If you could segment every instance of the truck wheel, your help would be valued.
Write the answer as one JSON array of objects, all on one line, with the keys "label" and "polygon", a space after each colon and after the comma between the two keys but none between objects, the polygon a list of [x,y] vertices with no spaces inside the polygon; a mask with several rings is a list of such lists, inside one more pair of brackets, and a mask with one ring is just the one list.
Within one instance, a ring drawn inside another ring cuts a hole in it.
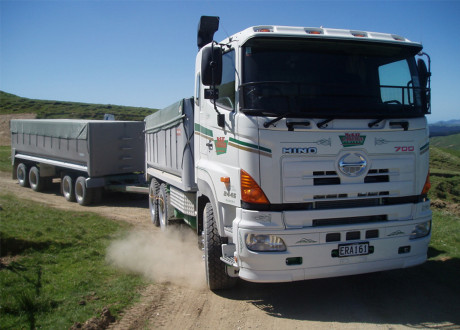
[{"label": "truck wheel", "polygon": [[161,230],[165,231],[167,228],[168,224],[168,220],[170,216],[169,197],[169,192],[167,191],[167,187],[164,183],[160,185],[160,187],[158,197],[158,214],[160,226]]},{"label": "truck wheel", "polygon": [[211,203],[207,203],[205,207],[203,215],[204,227],[204,245],[205,257],[206,277],[208,286],[212,290],[227,289],[232,287],[236,284],[237,278],[228,276],[226,270],[226,265],[219,259],[222,255],[222,251],[221,247],[222,243],[222,238],[219,236],[217,226],[215,220],[214,211]]},{"label": "truck wheel", "polygon": [[159,213],[158,215],[159,195],[159,185],[158,181],[154,178],[152,178],[150,183],[149,192],[149,205],[151,220],[154,225],[158,227],[160,226]]},{"label": "truck wheel", "polygon": [[75,194],[76,200],[80,205],[85,206],[91,204],[93,200],[93,190],[86,187],[86,178],[82,176],[81,176],[76,179],[75,184]]},{"label": "truck wheel", "polygon": [[17,173],[17,179],[20,186],[24,187],[28,187],[29,185],[28,171],[27,167],[24,163],[20,163],[17,168],[16,175]]},{"label": "truck wheel", "polygon": [[61,191],[66,200],[70,202],[76,202],[74,185],[74,180],[71,176],[67,175],[66,175],[62,178],[61,183]]},{"label": "truck wheel", "polygon": [[46,181],[44,178],[40,177],[40,173],[38,167],[34,166],[30,168],[28,177],[30,186],[34,191],[39,192],[44,190],[45,185]]}]

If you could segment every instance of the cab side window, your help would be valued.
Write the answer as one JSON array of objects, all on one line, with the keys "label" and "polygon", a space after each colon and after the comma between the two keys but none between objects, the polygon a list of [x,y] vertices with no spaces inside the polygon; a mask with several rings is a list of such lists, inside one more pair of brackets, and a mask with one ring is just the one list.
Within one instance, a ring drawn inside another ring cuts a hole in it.
[{"label": "cab side window", "polygon": [[221,83],[217,88],[219,91],[219,97],[216,101],[217,104],[222,107],[229,110],[234,110],[235,106],[235,54],[234,50],[233,50],[224,54],[222,60],[222,79]]}]

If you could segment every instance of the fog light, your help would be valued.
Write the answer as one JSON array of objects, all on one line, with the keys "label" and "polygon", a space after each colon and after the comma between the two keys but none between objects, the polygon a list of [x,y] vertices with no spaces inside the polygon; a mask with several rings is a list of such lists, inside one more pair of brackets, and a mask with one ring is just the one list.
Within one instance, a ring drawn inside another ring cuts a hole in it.
[{"label": "fog light", "polygon": [[429,221],[415,225],[415,227],[412,231],[410,237],[410,239],[414,239],[421,238],[426,236],[430,233],[431,227],[431,220]]},{"label": "fog light", "polygon": [[410,253],[411,247],[409,246],[402,246],[404,247],[399,247],[398,252],[398,254],[403,254]]},{"label": "fog light", "polygon": [[279,252],[286,251],[286,246],[284,242],[281,238],[274,235],[256,234],[247,234],[245,240],[247,248],[252,251],[261,252]]},{"label": "fog light", "polygon": [[290,257],[292,258],[287,258],[286,261],[286,265],[290,266],[291,265],[301,265],[303,261],[302,257]]}]

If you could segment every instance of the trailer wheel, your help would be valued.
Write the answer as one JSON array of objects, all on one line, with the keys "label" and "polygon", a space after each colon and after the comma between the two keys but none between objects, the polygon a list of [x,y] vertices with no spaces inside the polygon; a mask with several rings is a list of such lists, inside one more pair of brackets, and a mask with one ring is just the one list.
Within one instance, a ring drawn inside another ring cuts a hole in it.
[{"label": "trailer wheel", "polygon": [[62,178],[61,183],[61,191],[66,200],[70,202],[76,202],[74,185],[74,180],[71,176],[67,175],[66,175]]},{"label": "trailer wheel", "polygon": [[40,173],[39,169],[35,166],[34,166],[30,168],[28,177],[30,186],[34,191],[38,192],[43,191],[46,184],[46,182],[45,178],[40,177]]},{"label": "trailer wheel", "polygon": [[85,206],[91,204],[93,200],[93,190],[86,187],[86,178],[82,176],[81,176],[76,179],[75,184],[75,196],[77,201],[80,205]]},{"label": "trailer wheel", "polygon": [[28,171],[27,167],[24,163],[20,163],[17,167],[16,173],[17,175],[17,179],[20,186],[24,187],[28,187],[29,185]]},{"label": "trailer wheel", "polygon": [[160,185],[159,193],[158,206],[158,213],[160,226],[161,230],[165,231],[167,228],[168,224],[168,220],[170,216],[169,197],[169,192],[167,191],[167,187],[164,183]]},{"label": "trailer wheel", "polygon": [[149,205],[151,220],[154,225],[158,227],[160,226],[159,213],[159,209],[158,211],[159,205],[159,186],[160,186],[158,182],[155,178],[152,178],[150,183],[149,190]]},{"label": "trailer wheel", "polygon": [[205,257],[206,277],[208,286],[212,290],[227,289],[232,287],[236,284],[237,278],[228,276],[226,269],[226,265],[220,260],[222,253],[221,244],[222,246],[222,239],[219,235],[215,220],[214,211],[211,203],[207,203],[203,213],[203,219],[205,228],[204,233],[204,245]]}]

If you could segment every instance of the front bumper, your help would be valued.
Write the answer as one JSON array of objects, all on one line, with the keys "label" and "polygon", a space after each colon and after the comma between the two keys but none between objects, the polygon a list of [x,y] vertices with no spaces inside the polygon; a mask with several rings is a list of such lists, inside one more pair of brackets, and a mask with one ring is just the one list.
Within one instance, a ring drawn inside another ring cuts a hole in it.
[{"label": "front bumper", "polygon": [[[253,221],[242,219],[235,221],[233,231],[234,235],[236,264],[239,270],[239,278],[254,282],[286,282],[357,274],[403,268],[419,265],[426,261],[428,247],[431,235],[411,240],[410,234],[416,224],[431,220],[431,214],[414,220],[405,220],[360,224],[350,224],[338,226],[310,227],[291,229],[286,229],[276,224],[276,216],[272,213],[271,217],[273,221],[255,226]],[[247,249],[245,242],[246,235],[251,233],[268,234],[279,236],[286,244],[287,250],[283,252],[254,252]],[[368,242],[371,249],[368,255],[344,257],[337,257],[337,251],[339,244],[359,243]],[[339,236],[341,240],[330,242],[328,238],[331,233]],[[369,238],[368,233],[377,231],[379,235]],[[358,235],[359,239],[346,239],[352,231],[354,238]],[[293,259],[302,261],[294,264],[287,261]]]}]

